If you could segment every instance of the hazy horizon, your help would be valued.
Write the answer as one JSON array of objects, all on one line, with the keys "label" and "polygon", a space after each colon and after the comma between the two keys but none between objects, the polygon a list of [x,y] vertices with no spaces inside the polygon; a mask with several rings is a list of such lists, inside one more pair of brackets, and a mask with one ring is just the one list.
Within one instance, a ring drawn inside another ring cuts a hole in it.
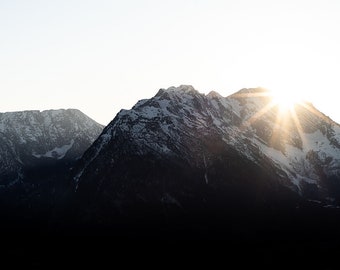
[{"label": "hazy horizon", "polygon": [[337,100],[334,96],[340,87],[340,83],[336,71],[340,69],[340,38],[338,33],[340,2],[335,0],[324,1],[318,0],[279,1],[259,0],[221,1],[217,0],[205,1],[194,0],[180,1],[176,0],[168,1],[142,0],[112,1],[105,0],[93,1],[28,1],[13,0],[0,3],[0,25],[2,40],[0,44],[0,87],[3,93],[0,103],[0,111],[39,110],[77,108],[101,124],[108,124],[120,109],[130,109],[138,100],[153,97],[159,89],[185,84],[191,85],[200,92],[206,94],[212,90],[227,96],[243,88],[264,87],[274,91],[299,94],[313,103],[315,107],[339,123],[340,117]]}]

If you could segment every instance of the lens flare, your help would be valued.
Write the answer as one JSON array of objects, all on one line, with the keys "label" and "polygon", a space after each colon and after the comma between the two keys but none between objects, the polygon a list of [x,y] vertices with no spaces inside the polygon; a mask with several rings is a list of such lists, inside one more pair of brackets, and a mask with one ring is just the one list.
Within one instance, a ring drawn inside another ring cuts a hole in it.
[{"label": "lens flare", "polygon": [[288,112],[293,110],[297,104],[299,104],[303,102],[303,97],[300,95],[298,93],[277,91],[278,92],[272,91],[270,95],[271,95],[272,99],[273,105],[278,106],[281,112]]}]

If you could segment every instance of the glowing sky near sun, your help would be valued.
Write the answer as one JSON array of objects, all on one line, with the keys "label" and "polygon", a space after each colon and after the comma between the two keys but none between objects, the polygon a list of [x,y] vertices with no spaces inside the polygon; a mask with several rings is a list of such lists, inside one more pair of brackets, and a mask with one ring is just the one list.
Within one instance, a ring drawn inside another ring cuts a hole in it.
[{"label": "glowing sky near sun", "polygon": [[0,1],[0,111],[36,109],[78,108],[102,124],[107,124],[121,108],[128,109],[140,99],[152,97],[161,88],[190,84],[203,93],[214,90],[225,96],[244,88],[261,86],[275,91],[296,93],[313,102],[315,106],[340,123],[339,97],[340,83],[338,73],[340,69],[340,0],[285,0],[281,1],[265,0],[202,0],[124,0],[119,1],[97,0],[22,1],[16,0]]}]

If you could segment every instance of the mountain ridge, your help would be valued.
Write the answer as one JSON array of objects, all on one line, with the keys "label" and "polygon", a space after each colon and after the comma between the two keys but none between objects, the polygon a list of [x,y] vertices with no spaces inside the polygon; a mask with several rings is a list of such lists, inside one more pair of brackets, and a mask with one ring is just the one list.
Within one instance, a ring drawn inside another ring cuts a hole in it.
[{"label": "mountain ridge", "polygon": [[[105,253],[112,264],[112,254],[123,254],[129,259],[136,255],[150,260],[150,245],[154,254],[161,254],[168,259],[175,251],[187,256],[189,251],[206,257],[215,260],[218,253],[225,263],[225,254],[236,255],[236,265],[249,256],[254,259],[266,261],[270,259],[270,269],[282,266],[281,261],[290,262],[287,258],[300,259],[302,266],[315,265],[315,260],[310,260],[311,253],[323,267],[326,259],[338,253],[339,227],[340,223],[339,206],[340,190],[339,179],[339,125],[329,120],[313,109],[310,104],[299,105],[291,115],[283,113],[261,89],[245,89],[231,96],[223,97],[215,91],[204,96],[192,87],[183,85],[177,88],[160,89],[153,98],[138,101],[130,110],[121,110],[111,122],[105,127],[80,159],[63,167],[47,167],[47,173],[56,172],[41,189],[34,189],[33,200],[25,194],[23,202],[24,212],[15,207],[3,209],[1,227],[7,232],[8,240],[4,247],[18,247],[14,239],[25,239],[29,234],[33,239],[25,242],[24,248],[36,242],[38,249],[23,248],[22,252],[27,257],[39,254],[55,260],[54,255],[62,251],[78,265],[80,258],[89,257],[94,259],[96,266]],[[45,160],[58,162],[62,150],[70,145],[70,138],[60,144],[47,147],[29,156],[37,161]],[[5,220],[7,212],[12,219]],[[247,260],[252,267],[254,260]],[[59,246],[55,245],[57,238]]]},{"label": "mountain ridge", "polygon": [[217,220],[210,217],[211,213],[219,216],[223,224],[228,221],[228,213],[260,212],[260,216],[271,209],[277,209],[278,213],[294,212],[305,207],[330,208],[336,210],[339,204],[339,188],[340,156],[338,144],[340,136],[339,125],[325,117],[307,103],[295,106],[295,113],[285,115],[264,89],[244,89],[232,95],[224,97],[217,93],[201,94],[192,87],[183,85],[177,88],[160,89],[153,98],[140,100],[129,110],[121,110],[87,151],[72,170],[75,201],[83,209],[75,208],[73,215],[84,221],[105,224],[109,227],[117,222],[135,223],[125,220],[140,218],[147,224],[165,219],[178,221],[178,215],[189,220],[187,224],[192,224],[193,220]]},{"label": "mountain ridge", "polygon": [[[168,128],[176,128],[178,124],[198,128],[207,133],[207,128],[212,128],[223,137],[227,135],[224,140],[228,139],[228,144],[236,144],[250,159],[254,153],[243,147],[246,142],[253,144],[269,157],[277,162],[285,163],[283,167],[288,167],[287,163],[293,160],[292,155],[298,153],[295,148],[301,150],[309,142],[317,143],[318,138],[325,147],[310,147],[311,154],[322,151],[318,157],[326,154],[326,142],[330,151],[336,151],[332,154],[332,158],[336,159],[339,149],[340,130],[339,125],[319,112],[315,113],[316,109],[309,104],[302,106],[297,113],[303,122],[294,127],[291,122],[297,121],[290,116],[290,125],[285,127],[291,134],[285,131],[287,137],[278,138],[276,142],[269,142],[268,133],[274,133],[276,128],[282,133],[284,129],[273,120],[279,112],[277,106],[273,106],[249,123],[255,115],[268,105],[271,98],[269,94],[256,96],[248,94],[268,93],[268,90],[261,88],[243,89],[225,98],[218,94],[201,94],[191,86],[181,85],[179,88],[171,87],[167,89],[160,89],[154,98],[139,101],[131,110],[121,110],[115,119],[121,119],[119,126],[112,121],[103,132],[102,143],[99,148],[98,153],[102,149],[104,144],[108,143],[114,134],[113,128],[129,132],[124,119],[131,119],[132,127],[137,130],[133,135],[135,140],[143,141],[143,136],[137,135],[140,130],[143,121],[150,125],[163,121],[158,132],[159,140],[164,140],[163,136],[178,136]],[[140,147],[139,152],[144,146],[146,150],[150,146],[154,151],[174,153],[176,149],[170,149],[164,141],[161,145],[156,138],[156,134],[152,134],[154,138],[153,142]],[[295,151],[288,160],[284,153],[287,149],[291,152]],[[246,134],[242,141],[237,141],[238,134]],[[175,124],[171,126],[165,122],[171,117]],[[201,123],[192,119],[193,117],[200,118]],[[195,109],[200,110],[200,114],[196,113]],[[301,132],[306,137],[301,139]],[[336,166],[337,175],[340,168]],[[178,115],[172,112],[177,109]],[[314,134],[319,130],[322,134]],[[263,133],[263,127],[268,130]],[[249,133],[254,134],[248,138]],[[143,134],[147,136],[151,137],[150,134]],[[250,142],[249,138],[256,141]],[[320,124],[320,128],[315,123]]]},{"label": "mountain ridge", "polygon": [[4,215],[8,214],[11,218],[17,215],[30,216],[36,211],[46,210],[53,206],[55,200],[64,193],[68,184],[66,179],[70,168],[99,135],[103,127],[77,109],[60,109],[58,110],[31,110],[12,112],[0,113],[0,193],[1,197],[0,206]]}]

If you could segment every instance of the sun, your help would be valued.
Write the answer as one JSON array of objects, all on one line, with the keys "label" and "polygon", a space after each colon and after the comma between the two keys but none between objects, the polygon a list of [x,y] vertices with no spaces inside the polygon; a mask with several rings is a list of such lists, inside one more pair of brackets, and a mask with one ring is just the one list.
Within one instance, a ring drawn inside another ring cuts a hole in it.
[{"label": "sun", "polygon": [[271,120],[272,118],[271,132],[264,132],[269,136],[268,145],[273,146],[279,146],[283,143],[297,143],[298,147],[303,147],[304,143],[308,145],[308,141],[305,136],[306,132],[304,119],[306,112],[312,114],[319,119],[329,122],[329,118],[316,109],[308,97],[312,97],[312,93],[308,92],[309,88],[303,91],[301,88],[279,88],[283,90],[279,90],[274,91],[268,88],[259,88],[261,91],[245,93],[240,93],[239,98],[246,98],[263,99],[263,106],[253,114],[248,117],[241,125],[242,129],[254,126],[252,125],[259,121],[262,125],[262,117],[268,114]]},{"label": "sun", "polygon": [[294,110],[295,106],[302,103],[304,99],[301,93],[297,91],[271,91],[270,96],[271,94],[273,105],[278,107],[279,108],[281,112],[286,112]]}]

